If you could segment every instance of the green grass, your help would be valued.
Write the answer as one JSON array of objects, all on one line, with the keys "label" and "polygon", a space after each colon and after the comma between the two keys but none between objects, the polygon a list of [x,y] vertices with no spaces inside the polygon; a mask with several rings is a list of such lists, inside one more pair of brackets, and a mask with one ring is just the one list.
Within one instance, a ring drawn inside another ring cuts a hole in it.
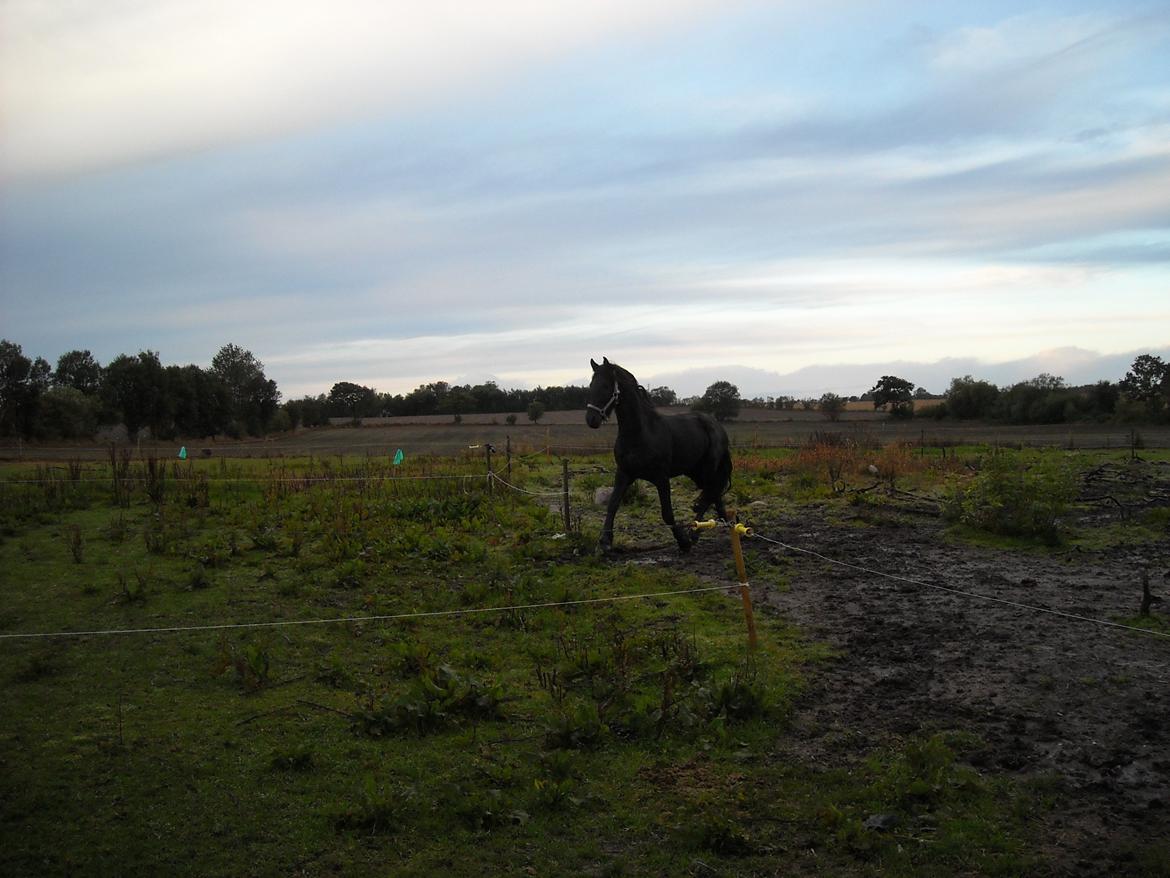
[{"label": "green grass", "polygon": [[[785,758],[785,729],[808,667],[828,652],[777,618],[759,613],[760,649],[748,656],[740,604],[719,591],[637,601],[337,624],[0,642],[0,830],[0,872],[13,875],[472,874],[684,874],[705,865],[737,874],[773,874],[779,857],[821,873],[933,875],[940,870],[1026,875],[1029,795],[1002,781],[980,777],[962,765],[963,738],[911,739],[858,765],[827,769]],[[13,479],[52,472],[6,468],[0,483],[0,633],[184,626],[465,610],[694,588],[710,584],[673,568],[602,560],[540,500],[488,490],[483,481],[391,481],[388,476],[480,473],[478,461],[415,461],[397,473],[382,462],[325,460],[198,462],[168,469],[161,506],[147,500],[143,481],[118,506],[107,466],[29,486]],[[769,464],[737,474],[738,502],[794,503],[782,475]],[[529,490],[558,486],[559,466],[539,459],[514,474]],[[661,529],[652,496],[622,510],[635,522]],[[866,827],[874,814],[897,815],[889,831]],[[574,503],[585,503],[592,490],[586,481],[574,489]]]}]

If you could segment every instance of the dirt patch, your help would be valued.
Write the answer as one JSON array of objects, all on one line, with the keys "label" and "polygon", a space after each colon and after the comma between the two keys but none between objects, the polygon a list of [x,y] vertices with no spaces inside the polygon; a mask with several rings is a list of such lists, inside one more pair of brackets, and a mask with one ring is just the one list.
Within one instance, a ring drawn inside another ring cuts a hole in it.
[{"label": "dirt patch", "polygon": [[[1053,876],[1123,874],[1131,869],[1132,848],[1170,837],[1170,640],[892,580],[752,539],[745,550],[787,588],[761,585],[769,576],[761,573],[753,587],[758,605],[779,614],[835,648],[840,656],[811,669],[811,683],[781,744],[783,756],[809,764],[841,765],[908,736],[947,730],[971,731],[985,744],[967,758],[978,769],[1043,784],[1054,800],[1039,834]],[[1148,565],[1153,590],[1170,598],[1170,536],[1136,547],[1050,552],[985,548],[947,541],[942,522],[928,517],[867,514],[866,522],[834,519],[813,508],[791,518],[755,508],[750,522],[760,534],[864,567],[1006,600],[1104,620],[1133,619],[1141,602],[1141,569]],[[639,550],[629,537],[624,560],[671,565],[717,580],[726,579],[729,556],[726,538],[706,537],[684,559],[665,545]]]}]

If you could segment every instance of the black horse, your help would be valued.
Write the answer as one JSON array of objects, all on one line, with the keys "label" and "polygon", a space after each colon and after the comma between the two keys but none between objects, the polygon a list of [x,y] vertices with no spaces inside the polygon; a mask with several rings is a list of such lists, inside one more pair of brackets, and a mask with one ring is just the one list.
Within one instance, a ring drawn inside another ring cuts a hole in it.
[{"label": "black horse", "polygon": [[722,426],[708,414],[692,413],[663,416],[656,411],[647,393],[630,372],[604,358],[601,366],[591,359],[593,371],[585,420],[590,428],[597,428],[615,412],[619,427],[614,449],[617,471],[600,540],[603,551],[612,545],[614,519],[624,493],[635,479],[644,479],[657,487],[663,520],[671,529],[682,553],[688,551],[693,541],[691,528],[676,523],[671,503],[670,477],[687,475],[702,491],[692,507],[698,519],[713,505],[721,518],[727,518],[722,496],[729,488],[732,468],[728,438]]}]

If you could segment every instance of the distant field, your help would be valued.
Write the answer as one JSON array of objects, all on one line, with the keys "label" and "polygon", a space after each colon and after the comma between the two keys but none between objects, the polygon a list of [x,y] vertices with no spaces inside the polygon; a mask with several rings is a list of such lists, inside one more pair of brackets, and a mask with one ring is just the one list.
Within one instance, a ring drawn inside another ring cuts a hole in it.
[{"label": "distant field", "polygon": [[[547,450],[550,455],[608,453],[616,437],[616,423],[611,422],[594,431],[586,427],[581,411],[548,412],[536,425],[519,415],[515,425],[505,424],[506,415],[467,415],[456,425],[450,415],[365,419],[360,427],[336,426],[309,429],[261,440],[209,440],[191,439],[141,444],[142,452],[173,457],[184,444],[192,457],[203,456],[205,448],[211,457],[270,457],[307,455],[392,455],[399,447],[407,454],[480,454],[476,447],[490,442],[501,454],[509,442],[516,454]],[[815,412],[750,409],[726,425],[733,445],[740,448],[794,447],[804,444],[818,433],[842,433],[866,444],[915,443],[932,447],[979,444],[1097,448],[1128,448],[1131,430],[1123,425],[1099,424],[1011,426],[917,420],[901,423],[875,411],[847,412],[834,424]],[[0,446],[0,459],[50,460],[106,458],[108,447],[94,442],[22,444],[9,440]],[[1142,447],[1170,448],[1170,427],[1137,427]],[[686,411],[679,406],[666,412]]]}]

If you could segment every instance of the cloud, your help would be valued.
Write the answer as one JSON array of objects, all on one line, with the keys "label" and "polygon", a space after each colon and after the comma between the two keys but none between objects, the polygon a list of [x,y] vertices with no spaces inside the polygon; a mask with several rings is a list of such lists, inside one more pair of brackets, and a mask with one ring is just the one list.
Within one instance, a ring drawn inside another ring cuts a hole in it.
[{"label": "cloud", "polygon": [[10,0],[0,7],[0,98],[4,127],[3,175],[10,178],[84,170],[186,152],[296,130],[366,112],[411,107],[452,89],[471,89],[502,74],[517,73],[607,36],[671,27],[705,11],[726,6],[705,0],[653,0],[637,3],[608,0],[549,4],[527,0],[499,0],[488,5],[439,0],[423,4],[401,0],[334,0],[328,3],[287,0],[201,0],[111,0],[107,2]]},{"label": "cloud", "polygon": [[1010,17],[991,26],[965,26],[944,34],[926,48],[931,68],[947,74],[963,75],[993,71],[1032,63],[1037,59],[1064,52],[1097,38],[1112,27],[1116,20],[1098,14],[1087,14],[1058,17],[1034,12]]}]

